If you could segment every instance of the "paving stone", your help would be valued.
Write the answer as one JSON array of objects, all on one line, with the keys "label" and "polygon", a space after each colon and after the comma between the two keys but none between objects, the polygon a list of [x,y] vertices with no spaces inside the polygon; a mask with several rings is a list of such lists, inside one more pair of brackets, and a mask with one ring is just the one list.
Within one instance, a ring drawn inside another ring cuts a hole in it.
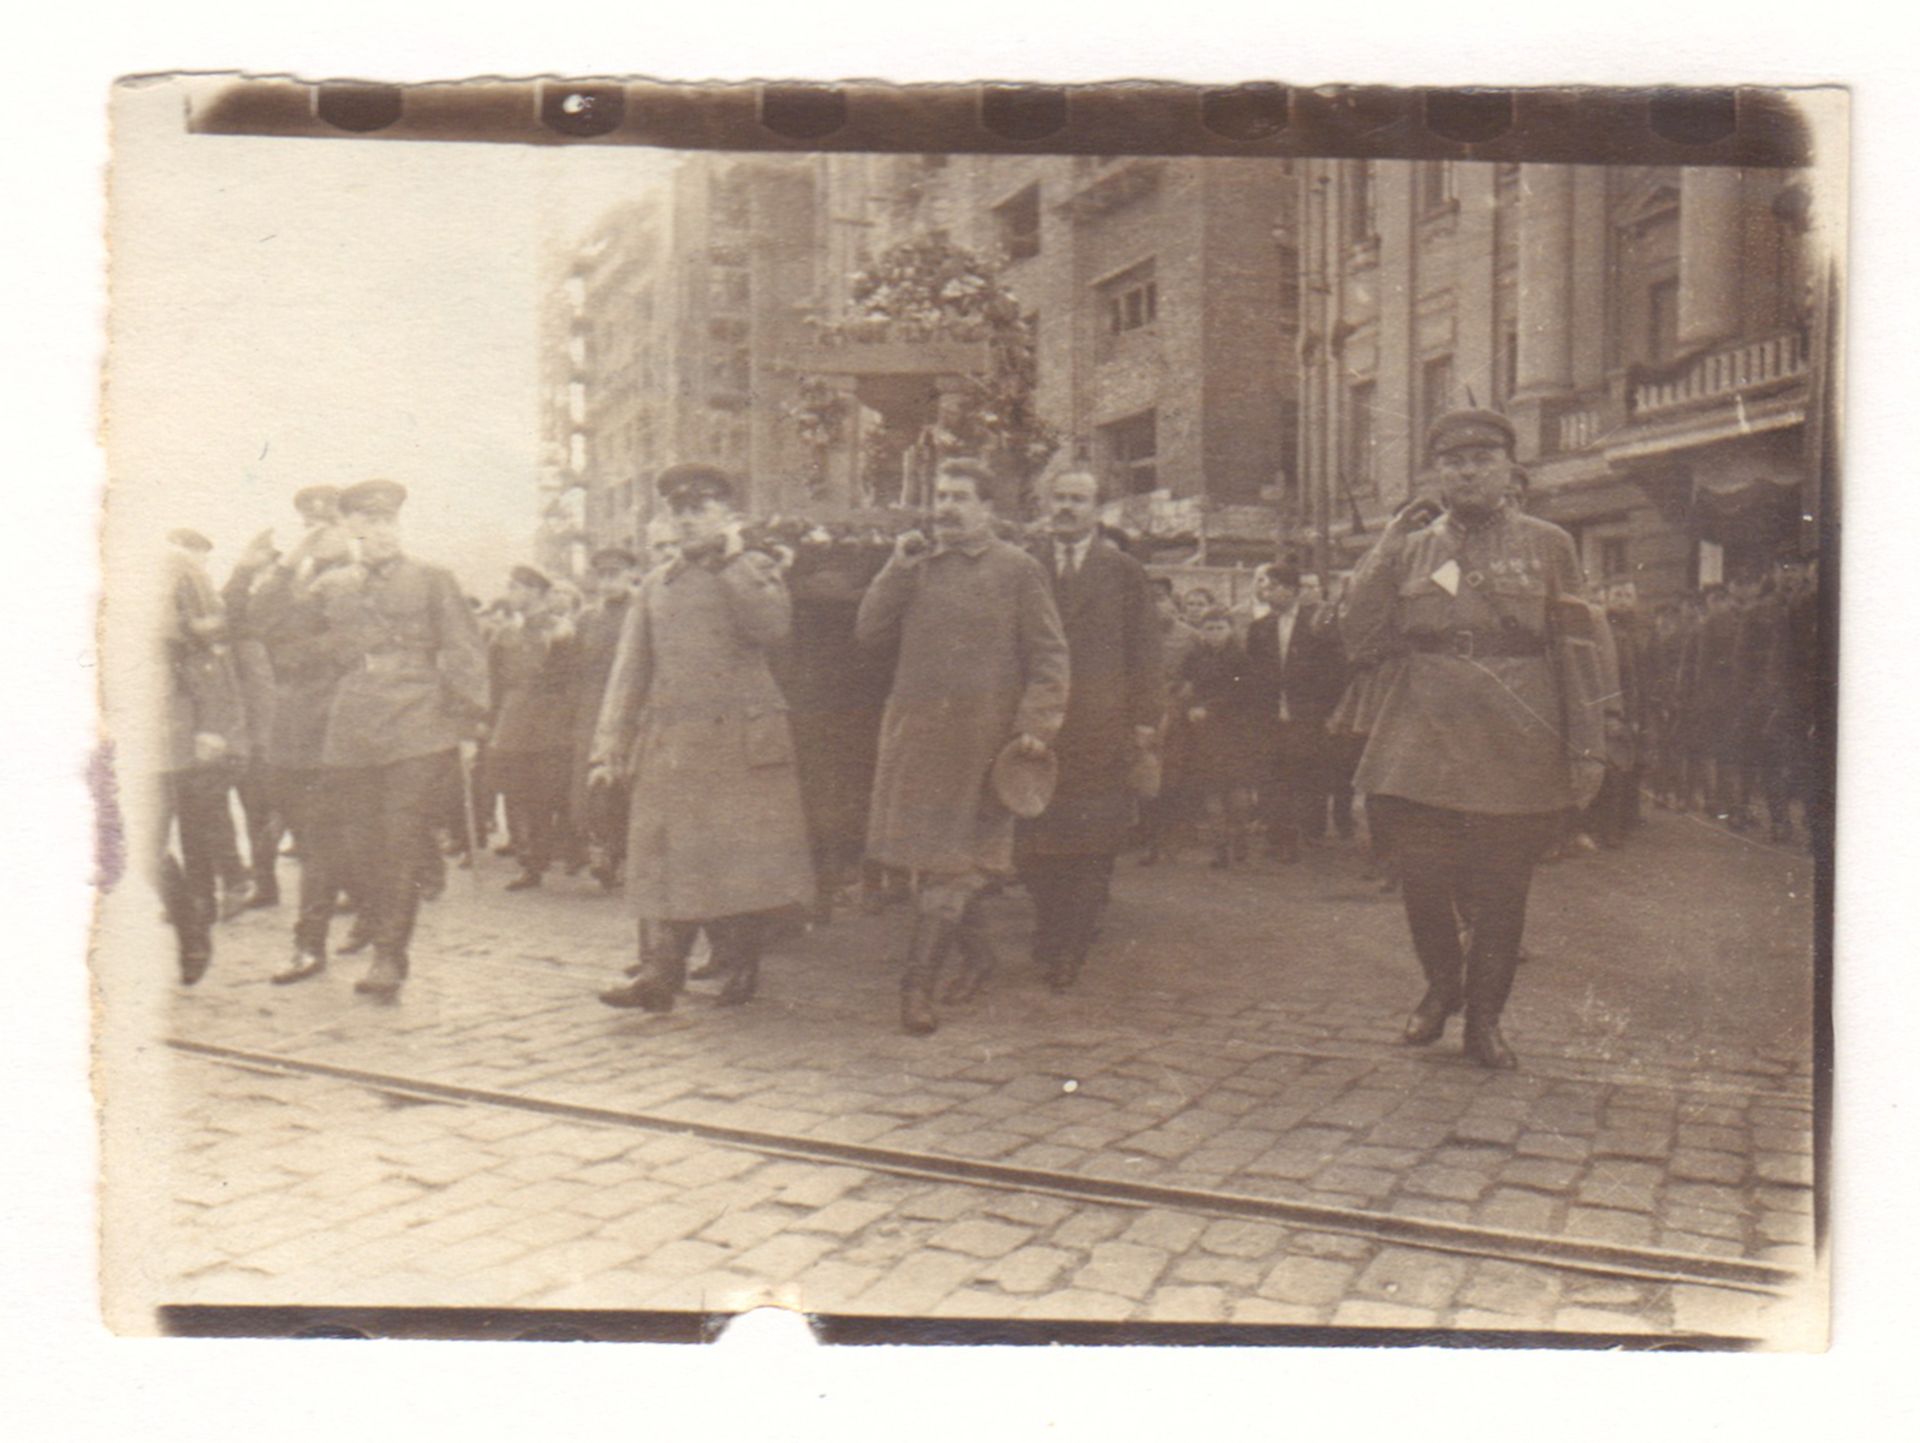
[{"label": "paving stone", "polygon": [[1758,1127],[1752,1130],[1752,1146],[1755,1151],[1787,1154],[1810,1153],[1812,1149],[1812,1134],[1810,1129],[1802,1127],[1792,1128]]},{"label": "paving stone", "polygon": [[1673,1331],[1683,1334],[1692,1333],[1736,1337],[1756,1337],[1766,1335],[1762,1319],[1763,1301],[1751,1295],[1732,1290],[1682,1284],[1673,1286],[1670,1295]]},{"label": "paving stone", "polygon": [[1221,1322],[1228,1318],[1228,1298],[1224,1290],[1216,1286],[1174,1284],[1157,1287],[1147,1301],[1144,1316],[1148,1321],[1171,1322]]},{"label": "paving stone", "polygon": [[744,1210],[723,1212],[697,1234],[703,1240],[713,1242],[729,1249],[751,1249],[782,1232],[792,1225],[793,1219],[784,1213],[770,1208],[749,1208]]},{"label": "paving stone", "polygon": [[1362,1260],[1371,1256],[1377,1244],[1367,1239],[1351,1235],[1316,1231],[1299,1231],[1291,1234],[1287,1239],[1288,1250],[1310,1256],[1351,1260]]},{"label": "paving stone", "polygon": [[730,1180],[755,1167],[762,1159],[746,1152],[714,1148],[694,1154],[654,1171],[651,1176],[661,1181],[685,1187]]},{"label": "paving stone", "polygon": [[1456,1120],[1451,1129],[1450,1136],[1459,1142],[1487,1144],[1504,1147],[1515,1143],[1525,1128],[1518,1119],[1495,1116],[1475,1115],[1471,1113]]},{"label": "paving stone", "polygon": [[1664,1160],[1672,1151],[1671,1139],[1666,1132],[1622,1131],[1609,1128],[1601,1131],[1593,1138],[1593,1151],[1596,1156]]},{"label": "paving stone", "polygon": [[1695,1206],[1670,1204],[1660,1211],[1660,1221],[1666,1226],[1686,1232],[1733,1239],[1742,1239],[1746,1232],[1746,1220],[1742,1215],[1700,1208]]},{"label": "paving stone", "polygon": [[1041,1321],[1123,1321],[1134,1313],[1136,1306],[1132,1300],[1114,1295],[1075,1289],[1071,1289],[1028,1301],[1020,1309],[1021,1316]]},{"label": "paving stone", "polygon": [[1364,1138],[1369,1145],[1424,1151],[1441,1145],[1452,1132],[1448,1122],[1400,1118],[1392,1116],[1368,1130]]},{"label": "paving stone", "polygon": [[1643,1214],[1608,1208],[1580,1206],[1569,1207],[1566,1228],[1570,1236],[1598,1241],[1634,1245],[1650,1245],[1654,1239],[1655,1223]]},{"label": "paving stone", "polygon": [[854,1264],[836,1258],[828,1258],[810,1266],[800,1280],[802,1304],[808,1311],[826,1312],[844,1309],[860,1295],[862,1291],[883,1276],[882,1269]]},{"label": "paving stone", "polygon": [[1678,1252],[1709,1256],[1742,1257],[1747,1253],[1741,1242],[1733,1239],[1691,1233],[1664,1227],[1658,1235],[1658,1246]]},{"label": "paving stone", "polygon": [[[823,1208],[835,1202],[868,1179],[872,1175],[862,1170],[848,1167],[823,1167],[807,1166],[801,1175],[780,1182],[776,1196],[779,1202],[809,1208]],[[771,1181],[763,1177],[762,1182]]]},{"label": "paving stone", "polygon": [[1402,1094],[1395,1090],[1356,1088],[1309,1116],[1311,1121],[1343,1128],[1361,1129],[1370,1128],[1383,1120],[1404,1100]]},{"label": "paving stone", "polygon": [[1678,1128],[1679,1148],[1724,1153],[1745,1153],[1750,1145],[1745,1130],[1735,1127],[1709,1125],[1704,1123],[1683,1121]]},{"label": "paving stone", "polygon": [[1361,1299],[1350,1299],[1338,1305],[1331,1318],[1332,1326],[1401,1329],[1424,1329],[1437,1327],[1440,1315],[1433,1310],[1390,1302]]},{"label": "paving stone", "polygon": [[1135,1299],[1144,1298],[1166,1269],[1171,1256],[1166,1250],[1123,1242],[1108,1242],[1093,1246],[1089,1262],[1076,1273],[1073,1279],[1073,1287]]},{"label": "paving stone", "polygon": [[1355,1281],[1355,1292],[1411,1306],[1438,1310],[1447,1307],[1467,1274],[1468,1262],[1449,1255],[1387,1245],[1370,1261]]},{"label": "paving stone", "polygon": [[852,1198],[844,1198],[793,1222],[792,1226],[799,1229],[848,1236],[856,1233],[895,1210],[891,1204]]},{"label": "paving stone", "polygon": [[1760,1153],[1753,1160],[1754,1175],[1762,1181],[1780,1184],[1795,1184],[1811,1187],[1813,1183],[1813,1166],[1810,1156],[1783,1153]]},{"label": "paving stone", "polygon": [[1483,1195],[1491,1180],[1480,1172],[1462,1168],[1428,1165],[1412,1169],[1402,1184],[1403,1191],[1412,1195],[1472,1202]]},{"label": "paving stone", "polygon": [[1260,1283],[1259,1291],[1262,1295],[1281,1302],[1305,1305],[1334,1304],[1348,1292],[1358,1271],[1355,1263],[1295,1254],[1281,1259]]},{"label": "paving stone", "polygon": [[1741,1183],[1746,1176],[1747,1166],[1745,1158],[1731,1153],[1690,1150],[1681,1150],[1674,1153],[1668,1165],[1669,1174],[1676,1179],[1734,1185]]},{"label": "paving stone", "polygon": [[1001,1257],[1020,1247],[1034,1236],[1031,1228],[980,1218],[967,1218],[950,1224],[932,1236],[930,1245],[981,1258],[991,1259]]},{"label": "paving stone", "polygon": [[497,1230],[498,1236],[524,1245],[528,1248],[538,1248],[583,1237],[595,1231],[599,1225],[597,1220],[572,1212],[551,1211],[547,1212],[523,1212]]},{"label": "paving stone", "polygon": [[1082,1209],[1056,1226],[1050,1240],[1061,1247],[1085,1249],[1115,1237],[1128,1225],[1132,1215],[1115,1210],[1090,1206]]},{"label": "paving stone", "polygon": [[733,1257],[727,1265],[731,1270],[764,1278],[772,1282],[783,1282],[800,1277],[836,1245],[831,1239],[795,1233],[782,1233]]},{"label": "paving stone", "polygon": [[1561,1308],[1554,1316],[1552,1326],[1554,1331],[1571,1333],[1597,1335],[1639,1335],[1658,1331],[1652,1323],[1636,1314],[1584,1307]]},{"label": "paving stone", "polygon": [[1199,1238],[1199,1245],[1203,1250],[1219,1255],[1249,1259],[1262,1258],[1285,1241],[1285,1231],[1274,1225],[1245,1219],[1224,1219],[1211,1224]]},{"label": "paving stone", "polygon": [[860,1295],[861,1312],[900,1316],[923,1315],[944,1297],[978,1275],[982,1266],[978,1259],[942,1251],[918,1251],[904,1258],[880,1280]]},{"label": "paving stone", "polygon": [[1561,1293],[1561,1276],[1546,1269],[1511,1263],[1496,1258],[1479,1262],[1459,1291],[1457,1300],[1463,1305],[1512,1318],[1543,1321],[1550,1315]]},{"label": "paving stone", "polygon": [[1388,1195],[1399,1182],[1398,1175],[1389,1171],[1336,1164],[1323,1170],[1313,1178],[1313,1190],[1322,1193],[1350,1194],[1367,1201],[1376,1201]]},{"label": "paving stone", "polygon": [[1560,1193],[1566,1191],[1581,1174],[1582,1168],[1576,1163],[1543,1158],[1530,1158],[1513,1161],[1501,1169],[1498,1179],[1504,1184],[1529,1188],[1545,1192]]},{"label": "paving stone", "polygon": [[1208,1219],[1199,1215],[1155,1208],[1137,1215],[1120,1236],[1121,1241],[1177,1252],[1190,1248],[1208,1225]]},{"label": "paving stone", "polygon": [[1699,1183],[1673,1183],[1667,1187],[1665,1195],[1669,1204],[1744,1215],[1750,1211],[1748,1196],[1742,1189],[1718,1185]]},{"label": "paving stone", "polygon": [[897,1210],[902,1217],[938,1221],[950,1221],[970,1211],[978,1203],[978,1194],[973,1190],[957,1184],[943,1184],[913,1196],[900,1204]]},{"label": "paving stone", "polygon": [[1554,1200],[1537,1193],[1502,1187],[1477,1205],[1474,1216],[1476,1223],[1486,1226],[1523,1232],[1551,1233],[1557,1205]]},{"label": "paving stone", "polygon": [[1005,1192],[996,1192],[987,1195],[981,1205],[981,1211],[991,1216],[1032,1227],[1042,1228],[1051,1226],[1073,1213],[1074,1205],[1062,1199],[1036,1194]]},{"label": "paving stone", "polygon": [[1317,1326],[1328,1322],[1328,1310],[1323,1307],[1281,1302],[1259,1297],[1246,1297],[1233,1300],[1231,1307],[1231,1320],[1236,1323],[1251,1325],[1274,1325]]},{"label": "paving stone", "polygon": [[1170,1275],[1184,1282],[1223,1286],[1238,1294],[1248,1292],[1257,1286],[1263,1275],[1262,1265],[1253,1261],[1200,1253],[1175,1258]]},{"label": "paving stone", "polygon": [[1779,1244],[1795,1244],[1811,1247],[1814,1239],[1813,1219],[1806,1214],[1775,1211],[1761,1212],[1755,1226],[1756,1234],[1765,1242]]},{"label": "paving stone", "polygon": [[998,1259],[982,1271],[980,1276],[1009,1292],[1024,1294],[1044,1292],[1053,1287],[1065,1270],[1077,1262],[1076,1254],[1063,1249],[1034,1245],[1020,1248]]},{"label": "paving stone", "polygon": [[1515,1142],[1514,1151],[1520,1155],[1573,1163],[1583,1162],[1592,1154],[1592,1145],[1588,1138],[1557,1133],[1526,1132]]},{"label": "paving stone", "polygon": [[1249,1161],[1243,1169],[1246,1173],[1258,1176],[1303,1180],[1311,1176],[1327,1165],[1327,1158],[1323,1153],[1276,1149]]}]

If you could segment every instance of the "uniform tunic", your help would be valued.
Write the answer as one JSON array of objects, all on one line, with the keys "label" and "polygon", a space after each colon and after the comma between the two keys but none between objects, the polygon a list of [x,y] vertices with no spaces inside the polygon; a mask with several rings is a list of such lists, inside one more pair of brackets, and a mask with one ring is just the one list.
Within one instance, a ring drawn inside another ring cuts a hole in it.
[{"label": "uniform tunic", "polygon": [[1068,695],[1070,655],[1045,570],[1024,550],[982,535],[911,560],[892,559],[872,583],[860,606],[855,630],[863,645],[879,647],[898,641],[898,661],[883,720],[868,830],[869,856],[883,864],[952,875],[1011,871],[1014,818],[992,793],[988,774],[1000,750],[1018,733],[1051,742],[1062,726]]},{"label": "uniform tunic", "polygon": [[360,586],[342,589],[329,600],[328,616],[345,654],[352,659],[332,700],[322,757],[325,767],[373,768],[454,749],[487,715],[488,685],[485,657],[476,622],[454,577],[441,568],[402,556],[366,566]]},{"label": "uniform tunic", "polygon": [[750,550],[716,566],[676,561],[647,575],[629,606],[595,733],[593,762],[628,769],[632,777],[626,894],[641,919],[687,921],[715,919],[813,902],[814,889],[787,708],[768,667],[767,652],[785,641],[790,627],[790,601],[772,559]]},{"label": "uniform tunic", "polygon": [[1410,644],[1407,656],[1378,671],[1370,734],[1354,783],[1356,790],[1462,812],[1505,814],[1548,813],[1575,805],[1563,739],[1561,699],[1547,645],[1547,608],[1550,597],[1579,594],[1582,579],[1571,537],[1554,525],[1504,507],[1484,525],[1468,529],[1449,515],[1408,537],[1384,537],[1355,572],[1342,630],[1350,648],[1379,647],[1388,638]]}]

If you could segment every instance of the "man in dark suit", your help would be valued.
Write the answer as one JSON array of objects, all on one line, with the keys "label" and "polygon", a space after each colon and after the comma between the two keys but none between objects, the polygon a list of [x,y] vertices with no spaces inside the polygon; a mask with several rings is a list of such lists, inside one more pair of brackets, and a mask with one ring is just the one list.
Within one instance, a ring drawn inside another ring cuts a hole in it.
[{"label": "man in dark suit", "polygon": [[1283,862],[1295,862],[1314,807],[1324,810],[1329,777],[1329,748],[1326,724],[1344,689],[1346,662],[1335,631],[1319,624],[1315,609],[1301,604],[1300,573],[1291,564],[1279,563],[1266,567],[1258,583],[1269,612],[1251,623],[1246,640],[1251,685],[1272,739],[1267,780],[1261,798],[1270,854]]},{"label": "man in dark suit", "polygon": [[1056,991],[1072,986],[1084,962],[1107,891],[1115,856],[1126,843],[1136,813],[1129,772],[1138,752],[1154,745],[1164,710],[1161,634],[1151,583],[1141,565],[1096,532],[1097,480],[1085,471],[1067,471],[1051,479],[1043,496],[1051,536],[1035,553],[1047,572],[1068,641],[1070,681],[1065,720],[1055,744],[1059,767],[1057,788],[1045,813],[1019,828],[1016,863],[1036,906],[1035,959]]}]

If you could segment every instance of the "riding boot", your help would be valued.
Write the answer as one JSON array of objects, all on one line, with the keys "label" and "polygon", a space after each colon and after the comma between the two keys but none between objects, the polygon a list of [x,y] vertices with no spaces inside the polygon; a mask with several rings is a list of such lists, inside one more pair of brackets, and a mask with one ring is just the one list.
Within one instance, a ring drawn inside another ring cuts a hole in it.
[{"label": "riding boot", "polygon": [[404,954],[377,948],[375,959],[367,974],[355,983],[355,991],[364,995],[390,1000],[397,996],[408,973],[407,961]]},{"label": "riding boot", "polygon": [[979,906],[975,903],[968,906],[953,931],[953,945],[960,954],[962,965],[941,992],[942,1003],[959,1004],[972,1000],[981,991],[997,964],[997,959]]},{"label": "riding boot", "polygon": [[663,1013],[672,1011],[677,995],[685,985],[687,956],[698,930],[697,924],[667,921],[654,923],[642,921],[639,931],[639,966],[631,981],[624,985],[599,994],[601,1003],[616,1008],[641,1008],[650,1012]]},{"label": "riding boot", "polygon": [[730,918],[718,926],[714,944],[716,959],[724,962],[728,979],[718,998],[720,1005],[741,1005],[751,1000],[757,990],[764,930],[760,916],[748,915]]},{"label": "riding boot", "polygon": [[927,915],[916,916],[902,986],[901,1014],[903,1030],[910,1035],[928,1035],[937,1029],[938,1021],[933,1005],[933,994],[941,967],[954,942],[955,925],[945,919]]},{"label": "riding boot", "polygon": [[1505,949],[1496,954],[1478,951],[1469,958],[1465,1001],[1466,1011],[1463,1053],[1485,1068],[1508,1069],[1517,1067],[1517,1059],[1502,1037],[1498,1024],[1511,988],[1518,962],[1517,950]]}]

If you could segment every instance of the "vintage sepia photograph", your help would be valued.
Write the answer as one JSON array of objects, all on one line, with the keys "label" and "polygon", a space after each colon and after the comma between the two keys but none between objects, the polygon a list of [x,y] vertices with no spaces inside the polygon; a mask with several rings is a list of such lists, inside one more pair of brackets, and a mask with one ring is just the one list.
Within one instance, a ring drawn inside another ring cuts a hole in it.
[{"label": "vintage sepia photograph", "polygon": [[[224,77],[123,80],[112,95],[100,794],[107,798],[94,950],[104,1312],[117,1333],[250,1332],[255,1309],[365,1331],[431,1310],[515,1310],[534,1335],[603,1337],[780,1304],[861,1336],[1017,1341],[1412,1343],[1822,1350],[1827,1337],[1826,1139],[1846,110],[1839,91],[1766,92],[1738,117],[1787,116],[1807,139],[1763,153],[1653,138],[1639,153],[1568,97],[1572,144],[1319,144],[1301,93],[986,89],[977,144],[919,122],[911,93],[545,82],[333,87]],[[1195,141],[1125,143],[1185,104]]]}]

